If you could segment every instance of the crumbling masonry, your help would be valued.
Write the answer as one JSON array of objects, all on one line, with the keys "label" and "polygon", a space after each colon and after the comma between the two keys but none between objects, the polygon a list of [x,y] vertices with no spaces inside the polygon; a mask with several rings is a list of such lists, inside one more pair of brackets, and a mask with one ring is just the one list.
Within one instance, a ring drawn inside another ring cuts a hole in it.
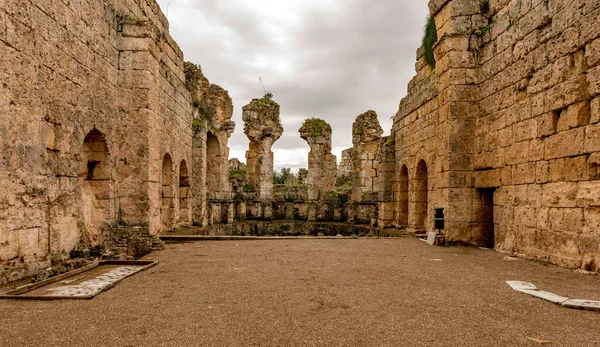
[{"label": "crumbling masonry", "polygon": [[316,118],[312,118],[305,121],[299,131],[300,137],[306,141],[310,147],[308,162],[308,175],[307,179],[308,191],[308,201],[317,201],[323,199],[325,193],[333,191],[335,186],[335,178],[337,171],[337,159],[331,152],[332,148],[331,141],[332,130],[330,125],[323,120]]},{"label": "crumbling masonry", "polygon": [[446,240],[494,247],[498,250],[563,265],[597,271],[600,266],[600,179],[597,172],[600,143],[600,6],[598,1],[574,0],[525,1],[519,0],[431,0],[429,7],[437,28],[438,43],[434,46],[436,66],[427,65],[422,48],[417,53],[417,74],[409,85],[408,95],[402,100],[393,128],[396,160],[395,223],[415,231],[433,231],[433,207],[446,207]]},{"label": "crumbling masonry", "polygon": [[429,7],[438,40],[433,46],[426,45],[417,51],[416,73],[395,117],[391,136],[385,137],[373,110],[360,115],[353,126],[353,148],[344,152],[338,172],[331,150],[331,127],[321,120],[309,119],[299,131],[311,148],[308,176],[290,187],[273,187],[273,145],[282,135],[279,105],[268,95],[243,107],[244,131],[250,141],[245,175],[238,164],[234,189],[230,183],[227,141],[234,129],[232,100],[226,91],[206,80],[199,66],[184,62],[183,54],[168,32],[169,24],[154,0],[117,0],[68,2],[44,0],[5,0],[0,6],[0,154],[0,283],[28,276],[83,249],[117,244],[126,247],[131,238],[149,237],[181,227],[198,225],[204,233],[238,235],[280,233],[287,235],[393,235],[395,230],[418,234],[433,230],[433,208],[445,207],[446,227],[442,232],[447,242],[493,247],[499,251],[592,271],[600,270],[600,3],[596,0],[430,0]]},{"label": "crumbling masonry", "polygon": [[[67,257],[72,250],[110,244],[117,229],[127,228],[151,235],[179,226],[205,223],[206,186],[203,180],[207,160],[206,149],[211,134],[220,141],[214,157],[227,162],[226,135],[231,129],[231,101],[224,90],[209,84],[199,70],[188,76],[181,51],[168,32],[168,22],[154,0],[130,1],[81,1],[76,3],[44,0],[7,0],[0,5],[0,108],[2,143],[0,161],[0,283],[33,274],[53,261]],[[193,128],[193,122],[201,105],[214,110],[215,118]],[[210,193],[223,194],[228,190],[228,185],[220,181]],[[191,92],[186,86],[186,77],[191,77],[187,82],[198,87]]]}]

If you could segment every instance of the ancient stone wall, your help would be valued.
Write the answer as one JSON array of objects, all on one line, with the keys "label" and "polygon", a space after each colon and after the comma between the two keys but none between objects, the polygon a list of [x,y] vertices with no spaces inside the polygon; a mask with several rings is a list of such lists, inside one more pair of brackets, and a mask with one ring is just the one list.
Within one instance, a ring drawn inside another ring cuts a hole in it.
[{"label": "ancient stone wall", "polygon": [[232,198],[231,186],[229,180],[229,154],[228,141],[235,128],[235,123],[231,120],[233,113],[233,103],[226,90],[217,85],[211,83],[203,74],[200,67],[191,63],[185,63],[186,86],[191,93],[194,107],[192,126],[193,134],[193,157],[192,161],[193,177],[190,196],[193,224],[206,226],[227,218],[227,210],[222,211],[222,203]]},{"label": "ancient stone wall", "polygon": [[560,0],[539,1],[505,0],[475,1],[438,0],[429,2],[430,10],[435,19],[439,39],[435,47],[435,70],[426,64],[421,48],[418,53],[417,75],[409,85],[408,95],[402,101],[394,123],[396,146],[396,222],[418,229],[424,216],[424,229],[432,230],[432,207],[446,207],[447,224],[446,240],[493,246],[499,250],[569,266],[597,270],[600,247],[598,196],[600,189],[597,172],[598,133],[600,81],[600,26],[600,2],[577,0],[568,2]]},{"label": "ancient stone wall", "polygon": [[[185,84],[183,54],[168,32],[168,23],[155,0],[128,1],[124,0],[67,2],[44,0],[8,0],[0,3],[0,131],[2,135],[0,167],[0,263],[5,271],[0,274],[0,282],[33,274],[41,267],[47,267],[52,259],[60,258],[75,248],[104,244],[107,230],[117,225],[135,225],[147,228],[152,235],[176,226],[191,224],[192,149],[194,102]],[[210,88],[210,99],[227,114],[231,105],[225,92],[218,88]],[[197,193],[207,193],[204,186]]]}]

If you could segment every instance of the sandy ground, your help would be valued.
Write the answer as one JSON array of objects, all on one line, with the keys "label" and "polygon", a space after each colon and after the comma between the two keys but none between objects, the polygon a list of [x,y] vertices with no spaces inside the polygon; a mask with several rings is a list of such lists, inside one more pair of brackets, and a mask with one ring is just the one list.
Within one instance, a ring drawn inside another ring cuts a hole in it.
[{"label": "sandy ground", "polygon": [[90,301],[21,302],[0,300],[0,346],[357,346],[540,346],[526,337],[552,341],[553,346],[600,346],[600,314],[564,308],[511,290],[505,280],[531,281],[541,289],[573,298],[600,300],[600,277],[578,274],[570,270],[524,260],[510,261],[503,260],[504,255],[492,251],[464,247],[436,248],[414,239],[239,241],[213,241],[168,245],[166,250],[153,256],[161,262],[158,266],[128,279]]}]

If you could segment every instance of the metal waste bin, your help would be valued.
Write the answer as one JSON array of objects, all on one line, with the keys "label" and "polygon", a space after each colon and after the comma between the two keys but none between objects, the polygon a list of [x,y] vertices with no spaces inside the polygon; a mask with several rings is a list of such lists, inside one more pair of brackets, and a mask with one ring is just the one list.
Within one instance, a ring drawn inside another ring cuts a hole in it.
[{"label": "metal waste bin", "polygon": [[434,226],[436,230],[440,231],[444,229],[445,225],[445,223],[444,208],[435,208],[434,222]]}]

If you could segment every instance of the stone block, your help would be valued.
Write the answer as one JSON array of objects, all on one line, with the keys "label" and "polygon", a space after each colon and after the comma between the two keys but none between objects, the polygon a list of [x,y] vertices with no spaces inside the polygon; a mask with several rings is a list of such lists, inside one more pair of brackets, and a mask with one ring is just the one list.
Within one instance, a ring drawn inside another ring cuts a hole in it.
[{"label": "stone block", "polygon": [[542,205],[550,207],[578,207],[582,200],[586,199],[587,195],[583,193],[581,187],[575,182],[559,182],[555,183],[550,183],[543,186]]},{"label": "stone block", "polygon": [[583,231],[584,215],[584,208],[565,208],[563,212],[563,230],[570,233],[578,234]]},{"label": "stone block", "polygon": [[117,40],[117,49],[120,51],[145,51],[149,52],[154,56],[156,56],[156,49],[157,49],[155,41],[151,38],[139,38],[123,37]]},{"label": "stone block", "polygon": [[570,27],[565,30],[558,35],[555,36],[547,42],[548,56],[551,62],[567,54],[575,52],[579,46],[579,32],[578,28]]},{"label": "stone block", "polygon": [[[502,169],[496,169],[494,170],[478,171],[474,173],[474,186],[477,188],[487,188],[500,187],[502,184]],[[461,185],[462,188],[466,185]]]},{"label": "stone block", "polygon": [[536,177],[536,163],[530,163],[520,164],[513,166],[512,184],[517,184],[515,185],[524,184],[528,184],[535,183]]},{"label": "stone block", "polygon": [[594,67],[599,64],[600,64],[600,38],[597,38],[586,46],[585,50],[585,54],[587,61],[588,66],[590,67]]},{"label": "stone block", "polygon": [[557,182],[565,180],[564,170],[565,166],[565,160],[566,159],[562,158],[560,159],[549,160],[548,170],[549,180],[551,182]]},{"label": "stone block", "polygon": [[551,159],[579,155],[584,153],[584,134],[586,133],[584,128],[576,128],[570,130],[561,132],[551,136],[545,141],[545,154],[544,159],[548,160]]},{"label": "stone block", "polygon": [[588,171],[587,162],[588,160],[587,156],[579,156],[577,157],[565,158],[564,163],[564,178],[569,181],[579,181],[586,180],[588,176]]},{"label": "stone block", "polygon": [[594,124],[600,122],[600,97],[596,97],[591,101],[590,106],[590,123]]},{"label": "stone block", "polygon": [[549,112],[542,115],[536,118],[538,122],[538,137],[546,137],[555,134],[557,131],[557,127],[560,116],[560,113],[553,112]]},{"label": "stone block", "polygon": [[587,82],[589,86],[588,90],[589,94],[593,97],[600,95],[600,66],[596,66],[596,67],[589,70],[588,69],[587,76]]},{"label": "stone block", "polygon": [[[592,90],[592,86],[589,81],[595,78],[588,73],[586,81],[586,75],[579,75],[571,78],[566,81],[555,86],[547,90],[546,94],[545,107],[547,112],[559,110],[564,108],[570,105],[587,99],[589,94],[586,88],[589,85],[590,92]],[[598,69],[598,74],[600,74],[600,69]]]},{"label": "stone block", "polygon": [[561,113],[557,123],[557,131],[559,132],[582,126],[588,125],[590,121],[590,106],[588,102],[584,101],[570,106],[565,110]]},{"label": "stone block", "polygon": [[530,228],[535,228],[537,220],[536,215],[536,208],[529,206],[516,206],[514,209],[514,221],[516,224]]},{"label": "stone block", "polygon": [[586,153],[600,151],[600,123],[596,123],[586,127],[585,138],[585,144],[584,149]]},{"label": "stone block", "polygon": [[584,222],[583,233],[592,233],[596,235],[600,232],[600,206],[590,206],[584,209]]},{"label": "stone block", "polygon": [[578,190],[576,190],[576,206],[580,207],[595,206],[600,206],[600,196],[598,193],[600,190],[600,181],[584,181],[578,183]]},{"label": "stone block", "polygon": [[600,37],[600,27],[597,25],[591,25],[591,23],[600,23],[600,7],[585,16],[582,21],[580,27],[581,31],[580,40],[580,44],[583,45],[599,37]]},{"label": "stone block", "polygon": [[536,163],[536,183],[547,183],[549,179],[549,162],[547,161],[539,161],[537,162]]},{"label": "stone block", "polygon": [[558,231],[562,232],[563,231],[564,219],[564,209],[562,208],[550,208],[548,211],[548,217],[547,224],[548,230],[553,231]]}]

